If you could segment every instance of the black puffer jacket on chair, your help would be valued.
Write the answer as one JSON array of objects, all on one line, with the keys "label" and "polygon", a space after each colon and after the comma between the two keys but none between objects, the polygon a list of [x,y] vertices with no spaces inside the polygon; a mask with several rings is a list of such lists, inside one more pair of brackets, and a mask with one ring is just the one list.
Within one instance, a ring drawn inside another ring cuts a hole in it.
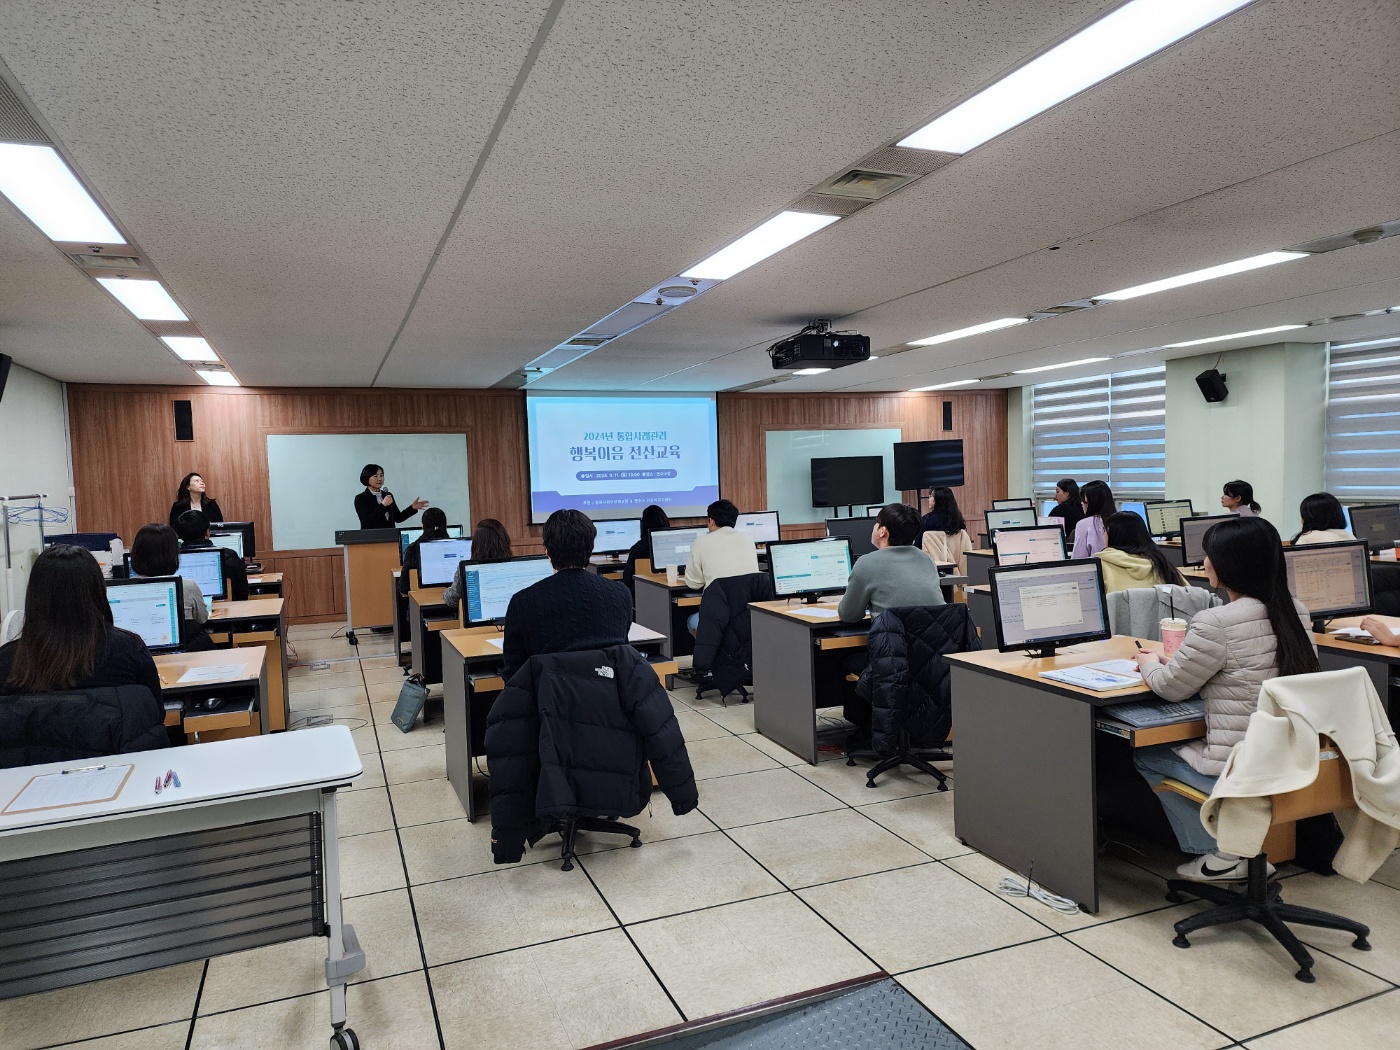
[{"label": "black puffer jacket on chair", "polygon": [[693,659],[694,670],[710,674],[723,697],[742,687],[752,683],[752,634],[750,602],[773,600],[775,596],[771,578],[765,572],[716,579],[705,588],[702,596]]}]

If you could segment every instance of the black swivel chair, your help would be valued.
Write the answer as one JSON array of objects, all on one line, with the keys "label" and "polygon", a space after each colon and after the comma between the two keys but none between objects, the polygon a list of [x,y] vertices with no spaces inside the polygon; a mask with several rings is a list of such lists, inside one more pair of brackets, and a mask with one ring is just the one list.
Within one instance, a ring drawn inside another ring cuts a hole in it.
[{"label": "black swivel chair", "polygon": [[751,700],[745,686],[752,685],[752,636],[750,602],[773,600],[775,596],[772,580],[766,573],[755,573],[715,580],[708,585],[702,595],[692,665],[694,670],[705,677],[697,678],[695,695],[698,700],[708,691],[718,690],[726,707],[728,695],[737,691],[745,704]]}]

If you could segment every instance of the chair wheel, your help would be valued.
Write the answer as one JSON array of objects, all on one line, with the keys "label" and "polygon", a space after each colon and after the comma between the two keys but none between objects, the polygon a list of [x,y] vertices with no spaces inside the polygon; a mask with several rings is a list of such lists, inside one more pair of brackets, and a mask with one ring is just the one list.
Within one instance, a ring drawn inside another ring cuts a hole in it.
[{"label": "chair wheel", "polygon": [[640,848],[642,844],[640,837],[637,837],[632,839],[629,845],[629,848]]},{"label": "chair wheel", "polygon": [[938,783],[938,791],[945,792],[949,790],[946,781]]},{"label": "chair wheel", "polygon": [[574,869],[574,865],[571,860],[566,859],[561,868],[562,871],[570,871]]},{"label": "chair wheel", "polygon": [[1190,947],[1190,943],[1184,934],[1177,934],[1172,943],[1176,946],[1184,949]]},{"label": "chair wheel", "polygon": [[1300,969],[1295,975],[1296,979],[1304,983],[1316,983],[1316,978],[1309,969]]},{"label": "chair wheel", "polygon": [[1165,898],[1168,902],[1175,903],[1182,903],[1185,899],[1180,893],[1174,890],[1172,890],[1167,893]]},{"label": "chair wheel", "polygon": [[868,788],[875,788],[878,786],[874,780],[868,780],[865,786]]},{"label": "chair wheel", "polygon": [[1365,936],[1359,936],[1353,943],[1353,947],[1359,950],[1366,951],[1370,951],[1372,947]]},{"label": "chair wheel", "polygon": [[846,764],[848,767],[852,767],[856,765],[855,759],[848,757]]},{"label": "chair wheel", "polygon": [[330,1039],[331,1050],[360,1050],[360,1045],[356,1036],[352,1029],[344,1028],[334,1032]]}]

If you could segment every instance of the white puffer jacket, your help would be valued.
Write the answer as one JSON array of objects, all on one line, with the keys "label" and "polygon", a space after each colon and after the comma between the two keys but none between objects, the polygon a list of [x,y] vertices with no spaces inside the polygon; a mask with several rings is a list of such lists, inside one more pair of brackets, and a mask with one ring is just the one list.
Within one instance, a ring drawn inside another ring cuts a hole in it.
[{"label": "white puffer jacket", "polygon": [[[1198,772],[1210,776],[1220,776],[1233,746],[1243,739],[1251,715],[1256,710],[1260,688],[1265,681],[1277,677],[1276,640],[1263,603],[1254,598],[1241,597],[1223,606],[1199,612],[1191,621],[1183,645],[1165,665],[1148,666],[1143,679],[1156,695],[1178,702],[1199,694],[1205,702],[1207,733],[1204,740],[1189,741],[1175,751]],[[1295,599],[1294,606],[1311,642],[1311,627],[1306,608]]]}]

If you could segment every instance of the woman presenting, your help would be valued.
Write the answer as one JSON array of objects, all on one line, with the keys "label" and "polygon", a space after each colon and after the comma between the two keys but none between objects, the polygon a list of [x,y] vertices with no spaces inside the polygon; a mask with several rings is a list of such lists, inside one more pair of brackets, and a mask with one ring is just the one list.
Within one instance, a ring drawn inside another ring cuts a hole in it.
[{"label": "woman presenting", "polygon": [[367,486],[365,491],[357,495],[354,502],[361,529],[393,528],[428,505],[428,501],[416,497],[408,510],[399,510],[392,494],[384,488],[384,472],[382,466],[375,464],[367,464],[360,474],[360,482]]},{"label": "woman presenting", "polygon": [[174,529],[180,516],[187,511],[194,510],[202,512],[211,524],[222,523],[225,519],[223,514],[216,501],[208,496],[206,482],[199,473],[190,473],[180,482],[176,500],[172,506],[169,517],[169,524]]}]

